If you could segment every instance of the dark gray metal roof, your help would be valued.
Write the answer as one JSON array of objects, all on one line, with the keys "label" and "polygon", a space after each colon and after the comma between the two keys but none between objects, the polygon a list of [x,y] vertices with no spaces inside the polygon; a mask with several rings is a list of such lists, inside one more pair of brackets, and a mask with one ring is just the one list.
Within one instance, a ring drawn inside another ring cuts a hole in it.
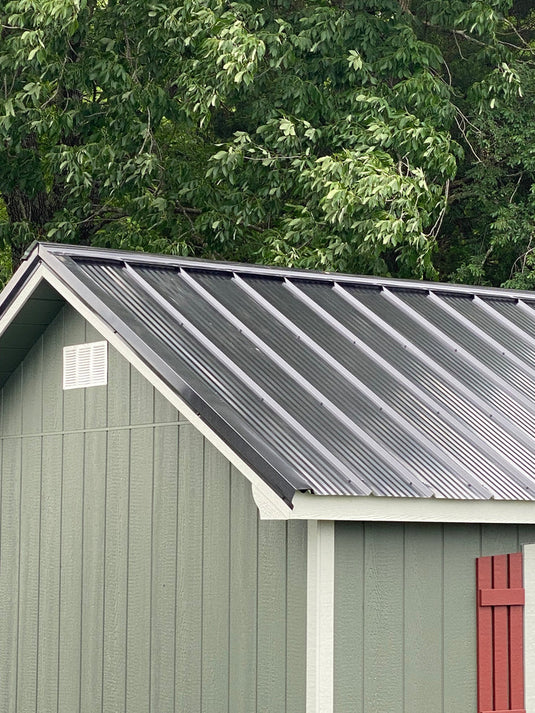
[{"label": "dark gray metal roof", "polygon": [[525,500],[535,500],[535,297],[533,293],[299,271],[45,244],[39,244],[29,254],[24,269],[0,299],[0,314],[6,309],[34,268],[43,263],[106,322],[193,408],[208,425],[289,503],[296,489],[322,494]]}]

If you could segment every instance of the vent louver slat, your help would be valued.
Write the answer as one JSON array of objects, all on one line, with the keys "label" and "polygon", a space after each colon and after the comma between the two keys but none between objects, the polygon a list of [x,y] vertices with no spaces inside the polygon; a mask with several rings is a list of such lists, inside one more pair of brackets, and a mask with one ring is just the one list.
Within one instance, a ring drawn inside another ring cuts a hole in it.
[{"label": "vent louver slat", "polygon": [[63,356],[63,389],[85,388],[93,386],[105,385],[107,381],[107,341],[73,345],[64,347]]}]

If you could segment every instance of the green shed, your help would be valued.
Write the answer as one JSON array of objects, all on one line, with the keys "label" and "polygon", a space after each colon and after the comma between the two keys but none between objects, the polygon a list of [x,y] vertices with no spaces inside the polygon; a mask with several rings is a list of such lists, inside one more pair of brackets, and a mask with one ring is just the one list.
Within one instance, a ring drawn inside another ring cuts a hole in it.
[{"label": "green shed", "polygon": [[0,713],[446,713],[535,712],[535,293],[280,269],[42,243],[34,245],[0,298]]}]

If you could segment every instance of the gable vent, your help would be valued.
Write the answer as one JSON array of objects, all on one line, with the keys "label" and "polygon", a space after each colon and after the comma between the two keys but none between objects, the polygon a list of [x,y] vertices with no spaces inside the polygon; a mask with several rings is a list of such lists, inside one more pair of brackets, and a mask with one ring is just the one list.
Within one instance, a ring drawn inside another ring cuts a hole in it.
[{"label": "gable vent", "polygon": [[81,344],[64,347],[63,354],[63,390],[103,385],[107,384],[107,341]]}]

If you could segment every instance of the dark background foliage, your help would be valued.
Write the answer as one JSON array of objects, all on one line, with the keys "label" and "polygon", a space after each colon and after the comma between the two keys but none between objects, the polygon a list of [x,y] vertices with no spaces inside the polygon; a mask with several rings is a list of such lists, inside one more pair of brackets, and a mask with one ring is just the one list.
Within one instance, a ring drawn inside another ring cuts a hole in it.
[{"label": "dark background foliage", "polygon": [[535,15],[528,0],[287,0],[241,3],[218,0],[188,0],[178,3],[137,0],[12,0],[0,9],[0,277],[3,282],[34,239],[335,270],[527,287],[535,281]]}]

